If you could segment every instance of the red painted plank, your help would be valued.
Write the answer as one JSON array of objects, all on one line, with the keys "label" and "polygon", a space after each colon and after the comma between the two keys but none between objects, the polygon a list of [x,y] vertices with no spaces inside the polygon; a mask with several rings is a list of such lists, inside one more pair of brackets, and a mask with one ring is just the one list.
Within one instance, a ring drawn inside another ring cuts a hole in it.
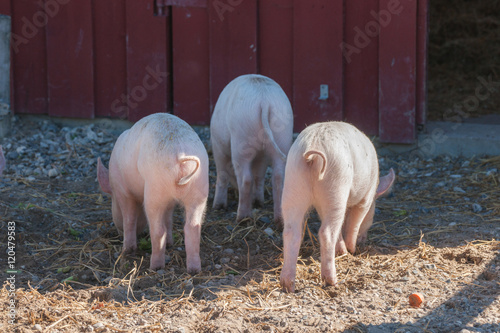
[{"label": "red painted plank", "polygon": [[[293,31],[294,37],[294,66],[293,70],[294,82],[295,131],[300,131],[307,125],[321,121],[342,120],[343,99],[342,74],[342,53],[338,50],[343,38],[343,1],[320,0],[312,1],[294,0],[294,27]],[[323,83],[328,85],[328,98],[320,101],[320,87]]]},{"label": "red painted plank", "polygon": [[422,125],[426,123],[427,99],[427,69],[428,57],[427,53],[428,47],[428,31],[429,9],[429,0],[420,0],[418,3],[417,25],[418,23],[417,38],[417,79],[416,83],[417,87],[416,94],[416,124]]},{"label": "red painted plank", "polygon": [[49,19],[47,25],[47,60],[49,91],[49,115],[69,117],[94,118],[94,89],[93,66],[93,39],[91,2],[84,0],[74,0],[59,6],[58,13]]},{"label": "red painted plank", "polygon": [[[376,28],[378,23],[378,0],[351,0],[345,2],[345,42],[339,46],[344,56],[344,120],[355,125],[368,135],[378,135],[378,129],[378,57],[378,33]],[[370,36],[366,34],[367,29]]]},{"label": "red painted plank", "polygon": [[228,83],[239,75],[253,73],[257,73],[257,1],[251,1],[235,0],[229,1],[223,0],[211,1],[208,7],[209,11],[209,25],[210,43],[209,48],[210,70],[210,105],[212,110],[222,90]]},{"label": "red painted plank", "polygon": [[379,132],[380,140],[384,142],[401,143],[414,143],[416,136],[415,120],[416,96],[416,58],[417,54],[416,45],[417,8],[416,1],[408,0],[395,1],[391,0],[381,0],[379,8],[391,12],[391,21],[385,28],[380,30],[379,49]]},{"label": "red painted plank", "polygon": [[172,20],[173,70],[173,113],[192,125],[208,125],[210,121],[210,95],[209,78],[208,13],[206,9],[199,8],[172,7]]},{"label": "red painted plank", "polygon": [[93,1],[93,22],[95,63],[94,67],[95,89],[95,116],[106,116],[126,118],[126,108],[123,107],[121,100],[127,94],[126,57],[126,42],[125,37],[126,33],[125,20],[125,3],[121,0],[109,0],[105,1]]},{"label": "red painted plank", "polygon": [[170,6],[189,7],[197,7],[206,8],[208,0],[163,0],[165,6]]},{"label": "red painted plank", "polygon": [[127,46],[127,77],[128,93],[127,97],[121,106],[126,107],[129,121],[136,121],[150,114],[158,112],[170,112],[171,88],[170,82],[171,78],[170,68],[166,65],[170,63],[169,54],[170,44],[169,24],[170,16],[154,16],[154,0],[126,0]]},{"label": "red painted plank", "polygon": [[13,98],[11,99],[12,109],[16,113],[44,114],[48,112],[47,58],[46,55],[46,27],[45,22],[40,20],[45,12],[37,4],[38,0],[18,0],[12,1],[11,16],[12,29],[11,40],[11,44],[12,64],[11,62],[12,74]]},{"label": "red painted plank", "polygon": [[5,15],[10,16],[11,14],[11,5],[10,1],[12,0],[1,0],[0,3],[0,13],[1,15]]},{"label": "red painted plank", "polygon": [[293,0],[268,0],[259,3],[259,49],[258,57],[259,73],[269,77],[276,81],[284,90],[293,106],[293,8]]}]

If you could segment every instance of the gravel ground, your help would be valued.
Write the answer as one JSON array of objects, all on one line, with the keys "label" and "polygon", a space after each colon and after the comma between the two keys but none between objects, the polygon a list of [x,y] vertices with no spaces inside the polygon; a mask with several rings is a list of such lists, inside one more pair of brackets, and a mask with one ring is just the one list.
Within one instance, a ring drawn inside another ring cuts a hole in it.
[{"label": "gravel ground", "polygon": [[[174,247],[167,250],[167,264],[164,270],[153,272],[148,270],[150,252],[147,234],[142,236],[136,258],[119,257],[121,241],[111,221],[110,199],[100,191],[95,177],[97,156],[103,158],[106,165],[119,132],[112,121],[78,127],[61,127],[48,120],[13,117],[13,134],[1,140],[7,161],[7,166],[0,184],[2,244],[7,244],[8,222],[16,222],[16,268],[21,272],[15,276],[16,323],[9,323],[9,284],[5,282],[0,294],[1,304],[0,331],[25,332],[337,332],[500,332],[500,217],[500,157],[410,159],[408,154],[380,158],[381,174],[394,167],[397,177],[393,195],[378,201],[374,223],[367,244],[355,254],[336,258],[339,283],[337,287],[322,287],[319,272],[319,246],[317,235],[320,223],[314,211],[308,218],[297,273],[296,294],[286,294],[279,289],[279,275],[282,263],[282,239],[272,222],[272,203],[269,183],[266,188],[266,204],[262,209],[254,210],[254,218],[239,223],[235,223],[236,201],[234,192],[229,195],[231,203],[227,211],[208,210],[202,232],[201,256],[203,272],[196,276],[186,275],[181,210],[175,212]],[[415,291],[424,294],[424,303],[418,308],[410,307],[407,297]],[[211,154],[208,142],[208,127],[197,127],[197,131]],[[215,170],[212,162],[210,176],[211,189],[209,207],[213,197]],[[8,267],[7,249],[0,258],[1,267]],[[9,277],[2,268],[2,282]]]}]

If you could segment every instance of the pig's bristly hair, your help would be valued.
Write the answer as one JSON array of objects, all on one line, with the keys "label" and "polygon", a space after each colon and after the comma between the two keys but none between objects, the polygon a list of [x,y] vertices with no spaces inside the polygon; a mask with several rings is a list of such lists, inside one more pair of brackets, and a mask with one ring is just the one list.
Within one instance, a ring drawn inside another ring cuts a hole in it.
[{"label": "pig's bristly hair", "polygon": [[312,162],[315,154],[316,155],[322,158],[322,164],[320,172],[318,178],[318,180],[323,180],[326,169],[327,161],[326,155],[323,152],[315,150],[310,150],[306,152],[305,152],[303,156],[306,160],[308,162]]},{"label": "pig's bristly hair", "polygon": [[185,156],[183,157],[179,157],[178,159],[180,164],[182,164],[189,161],[194,161],[196,164],[196,166],[192,172],[178,180],[177,185],[182,186],[187,184],[198,170],[200,166],[200,161],[198,157],[194,156]]}]

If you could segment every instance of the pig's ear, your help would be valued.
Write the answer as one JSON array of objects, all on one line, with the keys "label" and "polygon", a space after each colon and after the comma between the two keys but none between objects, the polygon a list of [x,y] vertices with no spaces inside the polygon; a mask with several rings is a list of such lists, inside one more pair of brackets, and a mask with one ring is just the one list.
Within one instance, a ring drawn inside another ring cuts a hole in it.
[{"label": "pig's ear", "polygon": [[380,178],[379,184],[377,188],[376,194],[376,198],[387,195],[389,194],[395,179],[395,173],[393,169],[391,168],[389,172],[386,176]]},{"label": "pig's ear", "polygon": [[108,170],[103,164],[99,156],[97,166],[97,175],[98,181],[103,192],[110,194],[112,194],[111,187],[109,181],[109,174]]},{"label": "pig's ear", "polygon": [[6,163],[6,162],[3,152],[2,146],[0,144],[0,175],[1,175],[5,167]]},{"label": "pig's ear", "polygon": [[[194,156],[186,156],[178,159],[181,165],[180,179],[177,181],[177,185],[178,185],[182,186],[187,184],[198,170],[200,166],[200,161],[198,157]],[[183,171],[187,169],[182,165],[185,163],[190,161],[192,161],[196,163],[196,164],[193,170],[187,175],[183,176]]]}]

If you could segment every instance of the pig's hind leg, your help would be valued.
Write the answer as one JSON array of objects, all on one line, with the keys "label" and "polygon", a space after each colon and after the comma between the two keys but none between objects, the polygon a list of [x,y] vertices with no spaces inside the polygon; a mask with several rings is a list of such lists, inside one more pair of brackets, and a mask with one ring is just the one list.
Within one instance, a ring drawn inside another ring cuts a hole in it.
[{"label": "pig's hind leg", "polygon": [[143,214],[142,206],[130,197],[121,196],[116,198],[117,202],[115,207],[117,213],[121,218],[122,222],[121,229],[123,236],[123,244],[122,253],[127,254],[132,254],[136,252],[137,246],[137,235],[139,220]]},{"label": "pig's hind leg", "polygon": [[[304,220],[306,214],[312,203],[311,193],[306,182],[306,177],[300,177],[300,172],[298,176],[286,176],[284,187],[282,200],[284,229],[283,230],[283,265],[280,277],[280,283],[284,291],[289,292],[295,292],[295,287],[296,265],[302,239]],[[298,175],[297,171],[290,169],[290,175]]]},{"label": "pig's hind leg", "polygon": [[[371,225],[373,218],[374,205],[362,202],[355,206],[349,208],[349,212],[346,216],[345,225],[345,230],[344,234],[345,238],[345,245],[348,251],[355,254],[358,235],[363,236],[366,241],[367,230]],[[373,210],[372,211],[371,206],[373,206]]]},{"label": "pig's hind leg", "polygon": [[282,229],[283,227],[282,199],[284,183],[285,163],[278,155],[273,158],[272,169],[272,182],[273,200],[274,208],[273,206],[274,214],[274,223],[278,229]]},{"label": "pig's hind leg", "polygon": [[336,285],[337,283],[335,262],[336,246],[341,233],[347,207],[347,202],[349,190],[350,189],[336,188],[334,195],[321,197],[316,208],[321,219],[321,226],[318,234],[320,242],[321,264],[321,276],[326,285]]},{"label": "pig's hind leg", "polygon": [[224,153],[219,145],[213,145],[213,151],[214,159],[216,166],[216,171],[217,175],[215,192],[213,204],[213,209],[221,209],[227,207],[227,195],[229,182],[234,178],[234,172],[233,167],[231,161],[231,157]]},{"label": "pig's hind leg", "polygon": [[195,274],[201,271],[200,249],[201,227],[206,206],[206,199],[199,202],[191,202],[185,206],[185,216],[184,234],[186,254],[186,260],[187,272],[190,274]]},{"label": "pig's hind leg", "polygon": [[268,164],[267,159],[263,156],[257,156],[252,163],[252,172],[254,176],[253,192],[252,195],[253,205],[256,207],[262,207],[264,204],[264,194],[265,176]]},{"label": "pig's hind leg", "polygon": [[255,157],[255,152],[251,151],[247,152],[233,151],[233,164],[238,185],[238,190],[239,198],[237,214],[237,220],[241,220],[248,217],[251,217],[252,205],[252,196],[254,180],[251,167],[251,163]]},{"label": "pig's hind leg", "polygon": [[169,240],[168,230],[171,226],[172,215],[175,204],[171,198],[165,196],[164,189],[155,188],[154,185],[146,184],[144,198],[144,208],[149,224],[149,228],[151,240],[152,252],[150,264],[150,270],[162,269],[165,265],[165,252],[166,246]]}]

